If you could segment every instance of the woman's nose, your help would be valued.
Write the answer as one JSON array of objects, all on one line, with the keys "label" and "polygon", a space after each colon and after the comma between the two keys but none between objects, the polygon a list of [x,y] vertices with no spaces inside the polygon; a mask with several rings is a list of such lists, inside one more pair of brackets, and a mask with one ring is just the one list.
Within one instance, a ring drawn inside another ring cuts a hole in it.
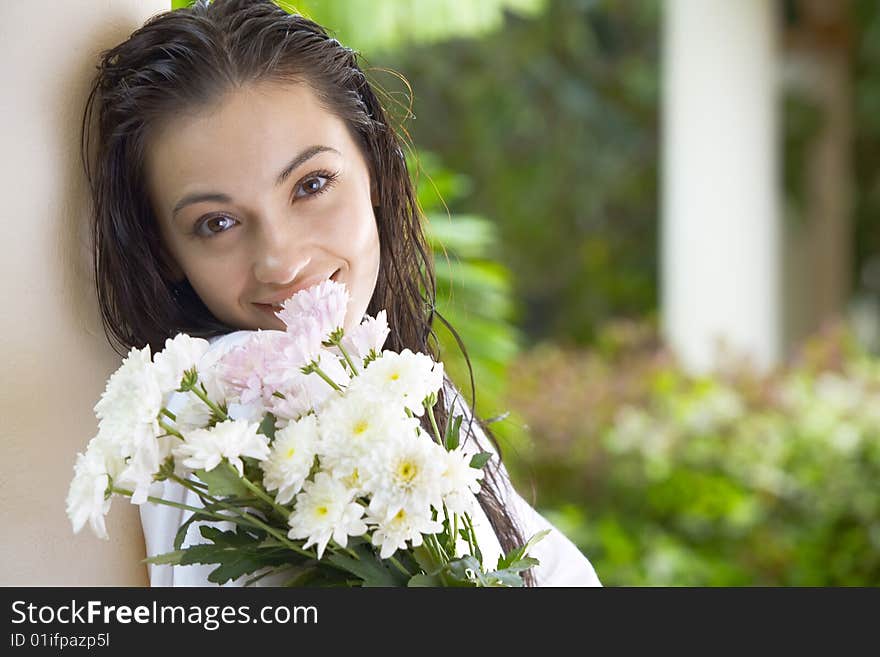
[{"label": "woman's nose", "polygon": [[254,255],[254,262],[253,269],[255,278],[262,283],[286,285],[295,279],[310,261],[310,257],[292,241],[283,229],[271,228],[263,231],[262,239],[258,240]]}]

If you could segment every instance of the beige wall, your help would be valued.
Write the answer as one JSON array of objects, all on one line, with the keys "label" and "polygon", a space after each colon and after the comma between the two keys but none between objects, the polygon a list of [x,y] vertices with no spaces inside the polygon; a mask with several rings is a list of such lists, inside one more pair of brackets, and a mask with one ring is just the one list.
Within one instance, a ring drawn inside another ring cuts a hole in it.
[{"label": "beige wall", "polygon": [[3,302],[0,306],[0,361],[4,370],[0,397],[0,436],[4,455],[0,477],[0,585],[146,585],[143,539],[136,508],[123,499],[115,500],[108,522],[109,542],[95,538],[87,528],[74,536],[63,505],[75,457],[97,429],[93,409],[108,376],[120,363],[103,336],[92,287],[88,256],[87,195],[78,150],[82,110],[97,53],[125,38],[148,17],[170,7],[170,0],[63,0],[46,4],[0,0],[0,66],[2,70],[0,180],[2,192],[2,272]]}]

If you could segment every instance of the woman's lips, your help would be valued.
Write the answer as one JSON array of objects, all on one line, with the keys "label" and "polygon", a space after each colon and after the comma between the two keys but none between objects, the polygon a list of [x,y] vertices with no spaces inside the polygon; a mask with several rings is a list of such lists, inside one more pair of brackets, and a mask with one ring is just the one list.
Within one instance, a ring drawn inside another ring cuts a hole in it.
[{"label": "woman's lips", "polygon": [[262,311],[269,313],[273,315],[281,310],[281,306],[280,304],[276,306],[269,304],[255,303],[254,305],[258,307]]},{"label": "woman's lips", "polygon": [[[279,302],[274,304],[260,303],[255,302],[254,304],[258,309],[275,317],[275,313],[276,313],[282,310],[283,302]],[[337,269],[328,279],[336,281],[336,277],[340,274],[341,270]]]}]

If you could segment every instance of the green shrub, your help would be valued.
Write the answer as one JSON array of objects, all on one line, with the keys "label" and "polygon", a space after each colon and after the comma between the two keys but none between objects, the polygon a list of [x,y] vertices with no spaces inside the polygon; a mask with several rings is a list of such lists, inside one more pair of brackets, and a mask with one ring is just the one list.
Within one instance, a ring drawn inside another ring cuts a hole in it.
[{"label": "green shrub", "polygon": [[726,368],[710,376],[688,376],[642,325],[617,324],[604,332],[598,349],[581,353],[543,346],[523,355],[512,369],[511,405],[521,411],[534,437],[531,452],[510,467],[519,489],[526,490],[532,477],[541,496],[534,503],[589,556],[606,585],[880,585],[880,399],[880,363],[861,351],[843,328],[811,340],[797,361],[763,377],[743,369]]}]

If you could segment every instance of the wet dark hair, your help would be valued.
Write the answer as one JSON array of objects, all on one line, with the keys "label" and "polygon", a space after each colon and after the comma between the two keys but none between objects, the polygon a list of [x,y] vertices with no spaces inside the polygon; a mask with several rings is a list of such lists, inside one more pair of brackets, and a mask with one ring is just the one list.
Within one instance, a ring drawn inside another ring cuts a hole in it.
[{"label": "wet dark hair", "polygon": [[[435,309],[435,283],[432,258],[421,226],[421,217],[399,138],[358,62],[359,54],[328,35],[323,27],[299,15],[290,14],[269,0],[200,0],[189,8],[155,15],[125,41],[102,54],[83,117],[82,156],[93,199],[94,272],[103,328],[110,344],[122,356],[128,349],[149,344],[154,352],[163,348],[166,339],[182,332],[207,338],[236,330],[213,316],[187,281],[176,283],[148,195],[145,171],[145,146],[151,134],[175,116],[217,103],[229,89],[256,82],[303,83],[314,92],[323,106],[343,121],[364,153],[378,197],[376,213],[380,247],[380,267],[375,290],[366,312],[372,315],[385,308],[391,330],[386,347],[398,352],[405,348],[438,357],[437,339],[432,327],[435,316],[448,325]],[[505,552],[524,543],[516,518],[507,507],[501,471],[490,466],[478,498]],[[471,441],[480,429],[501,452],[490,430],[473,416],[462,428]],[[437,421],[443,427],[449,414],[446,402],[438,405]],[[530,570],[524,574],[527,586],[536,583]],[[474,389],[471,371],[472,404]]]}]

